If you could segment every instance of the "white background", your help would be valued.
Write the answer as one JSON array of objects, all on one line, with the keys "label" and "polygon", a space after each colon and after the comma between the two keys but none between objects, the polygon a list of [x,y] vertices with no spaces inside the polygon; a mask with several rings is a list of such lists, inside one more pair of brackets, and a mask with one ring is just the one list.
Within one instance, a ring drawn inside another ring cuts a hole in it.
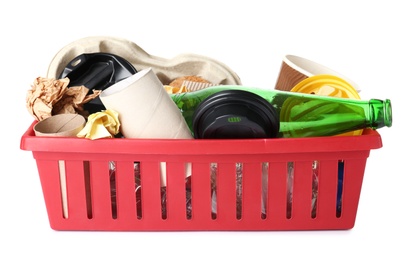
[{"label": "white background", "polygon": [[[413,80],[414,41],[413,36],[414,17],[410,1],[294,1],[223,1],[103,1],[4,1],[0,4],[1,48],[1,125],[0,226],[0,259],[172,259],[336,259],[374,259],[378,257],[385,259],[414,259],[413,244],[413,196],[414,173],[412,160]],[[19,147],[20,138],[33,120],[25,108],[25,95],[36,76],[45,76],[50,61],[62,47],[82,37],[104,35],[126,38],[136,43],[152,55],[167,58],[186,52],[205,55],[225,63],[239,75],[244,85],[270,88],[274,87],[284,54],[293,54],[313,60],[347,76],[361,87],[361,99],[392,99],[394,120],[393,127],[379,129],[383,142],[383,148],[372,151],[368,158],[355,227],[348,231],[282,232],[62,232],[50,230],[35,162],[30,151],[22,151]]]}]

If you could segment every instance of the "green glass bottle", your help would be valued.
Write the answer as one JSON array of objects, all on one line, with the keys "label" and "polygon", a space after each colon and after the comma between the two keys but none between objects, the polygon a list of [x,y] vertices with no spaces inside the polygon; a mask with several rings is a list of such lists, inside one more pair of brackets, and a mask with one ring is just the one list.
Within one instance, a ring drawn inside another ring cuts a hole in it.
[{"label": "green glass bottle", "polygon": [[355,130],[368,128],[377,129],[384,127],[391,127],[392,123],[392,116],[391,101],[388,99],[384,100],[372,99],[366,101],[336,97],[324,96],[277,90],[273,89],[265,89],[236,85],[222,85],[208,87],[197,91],[174,94],[170,94],[172,99],[181,111],[191,131],[193,132],[193,127],[192,122],[194,113],[201,102],[210,96],[216,93],[227,90],[241,90],[253,93],[261,97],[270,103],[276,111],[280,123],[279,130],[277,137],[289,138],[290,137],[305,137],[330,136],[344,133]]}]

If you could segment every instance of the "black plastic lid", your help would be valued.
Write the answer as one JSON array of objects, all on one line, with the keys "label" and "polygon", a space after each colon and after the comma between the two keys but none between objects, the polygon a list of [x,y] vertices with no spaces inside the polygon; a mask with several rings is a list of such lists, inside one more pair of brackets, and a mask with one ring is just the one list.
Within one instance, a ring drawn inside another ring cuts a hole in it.
[{"label": "black plastic lid", "polygon": [[[60,79],[67,77],[70,79],[68,87],[83,85],[89,89],[89,94],[92,94],[92,90],[103,90],[119,81],[128,77],[136,73],[137,71],[133,65],[123,58],[113,54],[100,52],[98,53],[85,53],[77,56],[69,62],[59,76]],[[105,109],[105,108],[98,96],[83,106],[87,110],[91,113],[97,112]]]},{"label": "black plastic lid", "polygon": [[193,123],[194,137],[200,139],[231,139],[254,138],[273,138],[277,136],[279,129],[279,120],[275,110],[270,103],[258,95],[247,91],[239,90],[224,90],[210,96],[200,103],[193,115]]}]

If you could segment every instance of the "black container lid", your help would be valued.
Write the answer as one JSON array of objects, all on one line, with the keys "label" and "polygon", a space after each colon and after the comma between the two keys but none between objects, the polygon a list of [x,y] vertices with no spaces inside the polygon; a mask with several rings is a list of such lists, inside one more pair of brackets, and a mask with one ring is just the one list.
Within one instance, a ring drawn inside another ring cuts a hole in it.
[{"label": "black container lid", "polygon": [[273,138],[277,136],[279,129],[279,120],[275,110],[270,103],[258,95],[244,90],[224,90],[210,96],[201,102],[193,114],[193,123],[194,137],[200,139],[231,139],[254,138]]},{"label": "black container lid", "polygon": [[[119,81],[128,77],[136,73],[137,71],[133,65],[123,58],[113,54],[100,52],[98,53],[85,53],[77,56],[68,63],[59,76],[60,79],[68,77],[70,81],[68,87],[83,85],[89,89],[89,94],[92,94],[92,90],[103,90]],[[98,96],[83,106],[83,107],[91,113],[97,112],[105,109],[105,108]]]}]

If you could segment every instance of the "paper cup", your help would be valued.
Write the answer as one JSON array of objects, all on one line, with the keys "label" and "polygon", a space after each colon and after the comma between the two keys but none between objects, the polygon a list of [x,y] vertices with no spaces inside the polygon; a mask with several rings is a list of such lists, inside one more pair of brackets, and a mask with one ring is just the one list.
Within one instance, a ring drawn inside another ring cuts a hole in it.
[{"label": "paper cup", "polygon": [[[172,100],[170,96],[165,90],[163,85],[151,68],[147,68],[109,87],[100,93],[100,98],[106,109],[111,109],[119,113],[120,130],[124,137],[129,138],[145,138],[178,139],[193,139],[191,132],[176,104]],[[165,162],[160,162],[161,186],[166,186],[166,175],[167,168]],[[191,176],[191,164],[187,162],[186,167],[186,177]]]},{"label": "paper cup", "polygon": [[193,138],[190,130],[177,106],[165,90],[163,85],[151,68],[140,71],[133,75],[109,87],[100,93],[100,98],[106,109],[111,109],[119,113],[119,118],[121,125],[120,130],[124,137],[129,138],[151,138],[174,139],[188,139]]},{"label": "paper cup", "polygon": [[33,128],[36,136],[40,136],[71,137],[76,137],[77,133],[81,131],[84,126],[87,120],[82,116],[78,114],[57,114],[59,115],[54,115],[36,123]]},{"label": "paper cup", "polygon": [[278,78],[274,88],[278,90],[289,91],[301,81],[312,76],[319,75],[333,75],[341,78],[345,80],[349,83],[360,93],[360,89],[356,84],[346,77],[335,71],[327,67],[310,60],[298,56],[292,55],[286,55],[283,60],[281,66]]}]

